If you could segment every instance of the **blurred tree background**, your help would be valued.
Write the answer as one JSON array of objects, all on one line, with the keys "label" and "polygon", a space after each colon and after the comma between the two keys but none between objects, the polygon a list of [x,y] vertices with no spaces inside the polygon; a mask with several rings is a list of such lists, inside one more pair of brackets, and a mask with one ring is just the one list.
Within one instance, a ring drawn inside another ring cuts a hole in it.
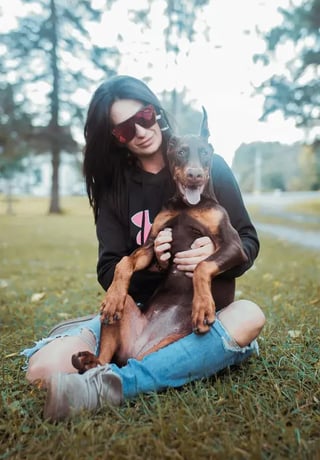
[{"label": "blurred tree background", "polygon": [[264,35],[266,46],[265,52],[254,56],[254,60],[268,66],[282,47],[291,45],[286,65],[286,73],[279,75],[273,75],[257,88],[257,93],[264,95],[264,109],[261,119],[265,120],[270,114],[279,111],[287,118],[292,118],[296,125],[304,129],[306,142],[302,145],[285,146],[278,143],[253,143],[249,145],[241,145],[236,152],[233,163],[233,167],[244,190],[253,191],[258,185],[253,182],[256,175],[261,176],[258,186],[264,190],[278,189],[283,190],[320,190],[320,139],[312,136],[313,127],[320,127],[320,0],[304,0],[297,5],[294,1],[290,10],[280,9],[283,19],[282,24],[273,28]]},{"label": "blurred tree background", "polygon": [[[62,154],[74,159],[80,175],[81,168],[82,130],[90,96],[99,83],[117,73],[126,57],[122,46],[125,32],[120,23],[114,41],[110,39],[112,28],[110,23],[104,29],[99,40],[93,40],[93,32],[117,5],[117,0],[83,0],[64,2],[60,0],[23,0],[23,8],[16,13],[16,22],[10,28],[0,31],[0,180],[1,189],[10,197],[15,178],[27,172],[33,176],[31,183],[41,180],[35,159],[45,155],[51,158],[51,187],[49,213],[61,213],[60,199],[61,187],[59,176]],[[287,118],[293,118],[296,124],[305,130],[306,144],[282,145],[278,142],[243,144],[236,150],[232,166],[244,191],[280,189],[285,190],[320,189],[320,157],[319,140],[312,138],[312,130],[319,122],[320,0],[302,0],[291,3],[290,10],[281,10],[283,23],[264,34],[265,52],[253,56],[254,60],[267,66],[276,58],[277,50],[291,42],[294,52],[288,59],[285,75],[273,75],[256,88],[256,93],[265,97],[264,112],[261,118],[265,119],[274,112],[279,111]],[[209,40],[210,20],[199,28],[199,17],[210,0],[172,0],[165,2],[151,0],[147,2],[132,2],[125,12],[132,28],[142,37],[147,30],[159,35],[159,47],[163,49],[169,66],[188,55],[191,45],[200,33],[203,40]],[[181,80],[175,89],[165,90],[159,95],[174,119],[179,133],[196,132],[201,116]],[[143,78],[152,85],[155,62],[151,59],[146,63],[149,70]],[[154,12],[158,11],[159,25],[154,23]]]}]

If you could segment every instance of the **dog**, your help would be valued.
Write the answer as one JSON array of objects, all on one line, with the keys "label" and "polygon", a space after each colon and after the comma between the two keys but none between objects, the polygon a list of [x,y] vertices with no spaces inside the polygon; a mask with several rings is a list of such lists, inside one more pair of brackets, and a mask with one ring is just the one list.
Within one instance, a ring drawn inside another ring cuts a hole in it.
[{"label": "dog", "polygon": [[[200,334],[208,332],[215,319],[216,307],[212,292],[212,280],[221,273],[247,260],[237,231],[232,227],[227,212],[218,203],[214,195],[210,177],[213,148],[208,141],[209,135],[207,113],[203,107],[203,119],[201,124],[200,135],[172,136],[168,143],[167,156],[169,167],[176,186],[175,194],[160,213],[156,216],[146,243],[129,255],[122,258],[116,266],[113,280],[101,305],[101,338],[100,353],[98,357],[87,351],[75,354],[72,358],[73,366],[81,373],[100,364],[115,362],[119,365],[124,365],[129,358],[141,359],[145,356],[193,332]],[[171,254],[189,249],[194,240],[202,236],[207,236],[213,241],[214,253],[205,260],[198,264],[190,278],[178,270],[174,263],[170,262],[164,279],[142,312],[128,294],[128,288],[132,274],[149,266],[154,258],[154,242],[159,232],[169,226],[172,230]]]}]

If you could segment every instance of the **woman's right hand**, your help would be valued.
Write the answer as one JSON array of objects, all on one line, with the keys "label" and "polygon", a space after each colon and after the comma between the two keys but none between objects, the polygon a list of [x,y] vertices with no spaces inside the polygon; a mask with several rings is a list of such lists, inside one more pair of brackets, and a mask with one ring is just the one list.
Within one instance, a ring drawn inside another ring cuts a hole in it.
[{"label": "woman's right hand", "polygon": [[171,250],[172,234],[172,228],[166,228],[160,231],[155,239],[154,244],[154,250],[158,265],[162,269],[167,269],[171,255],[170,248]]}]

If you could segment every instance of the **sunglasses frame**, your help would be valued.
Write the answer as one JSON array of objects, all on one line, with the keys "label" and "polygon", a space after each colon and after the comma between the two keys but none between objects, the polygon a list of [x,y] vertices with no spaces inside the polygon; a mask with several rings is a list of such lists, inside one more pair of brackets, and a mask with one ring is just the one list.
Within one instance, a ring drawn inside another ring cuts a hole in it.
[{"label": "sunglasses frame", "polygon": [[[136,134],[136,130],[135,125],[137,124],[148,130],[156,123],[160,116],[156,114],[155,107],[151,104],[147,104],[149,105],[143,107],[132,116],[131,117],[115,126],[112,130],[112,134],[121,144],[125,144],[129,142],[134,138]],[[151,110],[151,114],[149,119],[144,116],[144,113],[149,112],[150,115]]]}]

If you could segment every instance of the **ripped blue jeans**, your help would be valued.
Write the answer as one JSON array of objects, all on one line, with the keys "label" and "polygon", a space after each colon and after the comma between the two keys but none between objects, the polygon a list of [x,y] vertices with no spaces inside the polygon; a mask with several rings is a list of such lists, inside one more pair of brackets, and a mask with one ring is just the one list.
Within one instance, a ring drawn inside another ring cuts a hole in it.
[{"label": "ripped blue jeans", "polygon": [[[193,333],[145,357],[140,361],[130,358],[125,366],[119,367],[111,362],[110,367],[122,379],[123,389],[123,395],[125,399],[132,398],[139,394],[154,391],[160,391],[168,387],[179,387],[189,382],[206,377],[209,377],[221,370],[230,366],[239,364],[253,354],[259,354],[257,341],[255,340],[247,346],[241,347],[235,342],[218,318],[217,318],[209,332],[203,335],[197,335]],[[89,329],[94,335],[96,339],[96,353],[98,353],[100,338],[100,317],[98,316],[90,320],[86,321],[75,327],[71,327],[59,335],[70,336],[79,335],[83,329]],[[50,341],[54,340],[55,336],[37,342],[35,346],[22,352],[28,358]]]}]

